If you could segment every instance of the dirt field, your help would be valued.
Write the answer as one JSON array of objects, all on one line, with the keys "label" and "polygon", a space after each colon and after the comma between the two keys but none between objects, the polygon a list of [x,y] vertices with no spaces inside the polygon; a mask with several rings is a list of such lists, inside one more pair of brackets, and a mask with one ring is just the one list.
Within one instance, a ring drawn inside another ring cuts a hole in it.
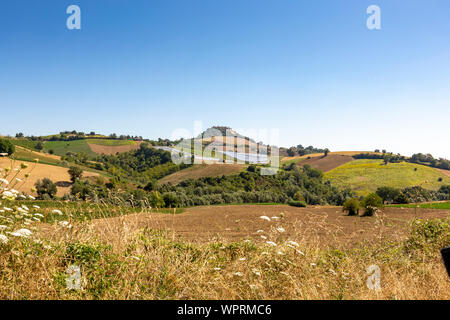
[{"label": "dirt field", "polygon": [[[50,165],[20,161],[11,162],[11,160],[7,158],[0,158],[0,168],[4,169],[9,167],[13,170],[20,167],[21,163],[26,163],[29,167],[20,172],[16,177],[24,181],[20,182],[14,179],[14,181],[10,181],[10,187],[22,192],[22,191],[28,194],[31,194],[31,190],[38,179],[48,178],[57,184],[57,196],[62,196],[70,191],[70,177],[68,173],[68,169],[66,168]],[[89,177],[98,176],[98,173],[84,172],[84,177]],[[10,175],[7,180],[11,180],[15,177]],[[23,177],[27,173],[31,175],[27,178]]]},{"label": "dirt field", "polygon": [[[309,157],[320,157],[324,155],[323,153],[316,153],[312,154],[308,154],[303,156],[285,157],[284,157],[280,160],[283,162],[290,161],[294,160],[305,159]],[[334,152],[330,152],[329,155],[340,155],[351,156],[359,154],[364,153],[374,154],[374,152],[364,151],[338,151]]]},{"label": "dirt field", "polygon": [[92,151],[98,154],[114,155],[117,153],[126,152],[139,149],[140,145],[143,141],[136,141],[136,143],[134,144],[118,146],[110,146],[100,145],[89,143],[88,144]]},{"label": "dirt field", "polygon": [[184,180],[189,179],[196,179],[204,177],[213,177],[232,174],[237,173],[247,167],[247,165],[235,164],[212,164],[208,165],[204,164],[202,165],[196,165],[192,167],[176,172],[161,179],[158,183],[164,184],[170,182],[173,184],[176,184]]},{"label": "dirt field", "polygon": [[345,155],[330,154],[326,157],[321,156],[317,157],[313,157],[310,159],[306,159],[298,163],[298,165],[303,166],[308,164],[312,167],[320,170],[326,172],[338,167],[346,163],[350,162],[354,160],[351,156]]},{"label": "dirt field", "polygon": [[[335,245],[351,247],[365,240],[370,242],[388,239],[398,239],[406,236],[408,222],[415,218],[444,218],[449,216],[450,211],[446,210],[416,209],[385,208],[382,213],[375,217],[348,217],[342,212],[340,207],[323,207],[297,208],[280,205],[237,205],[235,206],[211,206],[190,208],[185,212],[177,215],[152,213],[143,213],[114,218],[94,220],[89,227],[93,234],[106,241],[116,239],[118,235],[127,236],[140,229],[147,227],[151,229],[170,231],[174,238],[179,238],[194,242],[203,242],[215,240],[235,241],[245,239],[253,239],[259,242],[289,240],[326,246]],[[273,219],[269,222],[260,218],[260,216],[279,217],[284,214],[283,218]],[[51,233],[51,228],[48,224],[42,231]],[[279,227],[285,228],[285,232],[277,231]]]}]

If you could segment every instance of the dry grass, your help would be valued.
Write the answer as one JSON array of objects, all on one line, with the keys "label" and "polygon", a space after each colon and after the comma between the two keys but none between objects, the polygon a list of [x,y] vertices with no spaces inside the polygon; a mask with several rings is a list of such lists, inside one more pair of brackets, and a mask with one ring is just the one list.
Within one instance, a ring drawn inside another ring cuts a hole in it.
[{"label": "dry grass", "polygon": [[[273,241],[277,246],[257,242],[252,239],[231,242],[219,239],[198,243],[178,239],[170,232],[158,230],[158,224],[148,221],[146,228],[139,224],[139,215],[116,218],[113,223],[104,223],[101,229],[96,228],[94,222],[73,223],[71,230],[56,224],[48,227],[45,233],[35,232],[33,238],[10,241],[7,245],[0,245],[0,299],[7,299],[450,299],[450,283],[439,256],[438,249],[449,242],[449,219],[417,224],[406,239],[392,240],[384,215],[373,218],[372,223],[377,226],[377,241],[369,243],[362,241],[351,248],[343,247],[339,242],[329,241],[325,247],[319,238],[314,241],[308,235],[319,227],[331,234],[339,231],[317,217],[317,223],[305,227],[300,219],[297,224],[284,226],[283,218],[270,228],[263,219],[257,218],[267,240]],[[67,290],[65,280],[67,267],[74,264],[81,267],[82,290]],[[366,285],[367,277],[366,268],[375,263],[381,270],[381,291],[369,290]],[[283,227],[292,228],[299,231],[288,236],[275,228]],[[167,219],[174,219],[176,215],[169,215]]]},{"label": "dry grass", "polygon": [[[13,170],[20,167],[21,163],[25,163],[29,166],[26,170],[22,170],[16,177],[24,181],[16,184],[15,190],[29,194],[36,194],[31,192],[31,191],[38,179],[48,178],[57,184],[57,196],[61,197],[65,194],[70,192],[70,176],[67,168],[59,167],[58,166],[20,161],[15,161],[8,158],[0,158],[0,168],[10,168]],[[82,174],[85,178],[99,176],[99,174],[86,171]],[[29,178],[25,178],[25,174],[29,174]]]}]

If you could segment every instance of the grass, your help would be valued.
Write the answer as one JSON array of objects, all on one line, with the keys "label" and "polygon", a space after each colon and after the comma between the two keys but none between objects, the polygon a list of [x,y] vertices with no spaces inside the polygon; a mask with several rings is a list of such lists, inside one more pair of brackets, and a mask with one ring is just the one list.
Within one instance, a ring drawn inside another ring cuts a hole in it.
[{"label": "grass", "polygon": [[55,165],[59,166],[62,164],[59,160],[52,157],[47,156],[44,154],[35,152],[31,152],[30,150],[23,148],[16,148],[16,150],[13,156],[16,159],[22,161],[34,162],[35,158],[39,160],[39,163],[44,164]]},{"label": "grass", "polygon": [[390,207],[394,207],[413,208],[418,208],[416,207],[428,209],[433,209],[450,210],[450,202],[434,202],[433,203],[429,203],[409,204],[403,204],[387,205]]},{"label": "grass", "polygon": [[101,139],[87,139],[86,142],[90,144],[100,145],[105,146],[118,146],[131,145],[135,145],[136,143],[135,141],[131,140],[119,140]]},{"label": "grass", "polygon": [[[450,184],[450,178],[445,176],[435,169],[426,166],[403,162],[401,163],[390,163],[385,166],[382,160],[356,160],[343,165],[324,174],[325,179],[330,180],[332,184],[341,187],[348,187],[355,191],[360,195],[364,195],[376,191],[377,187],[386,186],[401,188],[416,186],[420,186],[427,189],[438,189],[441,185]],[[439,177],[444,180],[439,182]]]},{"label": "grass", "polygon": [[16,146],[18,146],[36,151],[35,146],[40,142],[38,141],[34,141],[26,139],[10,139],[8,140]]},{"label": "grass", "polygon": [[93,152],[89,146],[86,140],[75,140],[71,141],[46,141],[44,145],[44,149],[47,153],[49,150],[53,150],[55,155],[63,156],[67,154],[67,152],[79,153],[80,152],[84,153],[90,156],[96,156],[96,153]]},{"label": "grass", "polygon": [[[250,241],[226,242],[215,240],[204,243],[192,243],[172,237],[170,233],[158,229],[144,228],[134,233],[128,232],[128,225],[118,230],[113,226],[105,226],[114,237],[108,241],[102,240],[102,235],[91,228],[92,221],[74,223],[72,229],[55,224],[45,233],[36,229],[30,238],[13,238],[6,244],[0,244],[0,299],[221,299],[281,299],[285,300],[316,299],[352,300],[357,299],[450,299],[450,284],[439,254],[439,249],[449,244],[449,220],[442,220],[417,220],[412,223],[409,235],[406,239],[393,242],[384,241],[381,233],[379,242],[372,244],[362,242],[353,249],[342,248],[333,243],[324,248],[303,241],[301,233],[294,239],[287,239],[275,231],[268,235],[276,243],[276,247]],[[380,291],[370,290],[367,286],[368,275],[367,268],[375,264],[380,270]],[[67,288],[68,271],[69,266],[78,266],[80,270],[80,289]],[[324,230],[324,232],[336,232],[336,230]]]}]

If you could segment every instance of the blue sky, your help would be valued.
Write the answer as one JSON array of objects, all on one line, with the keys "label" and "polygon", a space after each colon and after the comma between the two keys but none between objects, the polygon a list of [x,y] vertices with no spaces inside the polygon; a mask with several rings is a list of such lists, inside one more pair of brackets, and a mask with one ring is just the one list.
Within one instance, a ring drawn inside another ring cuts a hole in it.
[{"label": "blue sky", "polygon": [[[332,150],[371,150],[378,148],[409,155],[415,152],[426,152],[449,159],[450,79],[450,2],[446,0],[423,1],[381,0],[304,1],[296,0],[194,0],[128,1],[111,0],[81,1],[50,0],[38,2],[17,0],[2,3],[0,14],[0,134],[24,133],[38,135],[70,130],[139,135],[149,138],[170,137],[175,129],[182,128],[192,131],[194,121],[202,121],[204,128],[214,125],[226,125],[238,129],[279,129],[281,146],[301,144],[328,147]],[[382,30],[371,31],[366,28],[366,8],[372,4],[380,5]],[[73,3],[81,7],[82,30],[68,30],[66,8]]]}]

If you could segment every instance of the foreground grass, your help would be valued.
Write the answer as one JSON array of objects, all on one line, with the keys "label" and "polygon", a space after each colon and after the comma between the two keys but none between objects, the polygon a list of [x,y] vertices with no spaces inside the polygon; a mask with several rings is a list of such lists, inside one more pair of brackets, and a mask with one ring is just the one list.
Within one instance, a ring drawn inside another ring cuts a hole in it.
[{"label": "foreground grass", "polygon": [[[354,248],[346,249],[331,245],[323,249],[311,244],[304,243],[300,239],[285,239],[279,234],[271,235],[277,246],[254,244],[251,240],[228,243],[218,241],[198,244],[175,240],[169,233],[145,228],[136,233],[116,233],[115,238],[108,242],[103,241],[100,235],[93,232],[89,222],[78,223],[69,229],[54,225],[54,234],[48,238],[39,237],[38,231],[28,239],[14,239],[6,244],[0,244],[0,299],[450,299],[450,283],[439,256],[439,249],[450,243],[450,218],[446,220],[414,221],[408,239],[396,242],[380,241],[375,244],[362,243]],[[372,265],[377,265],[381,272],[381,289],[377,291],[368,289],[366,269]],[[81,268],[81,288],[76,290],[67,289],[68,269],[71,265]]]},{"label": "foreground grass", "polygon": [[[355,160],[325,173],[324,177],[332,182],[332,184],[341,187],[348,187],[355,191],[361,195],[365,195],[376,190],[379,187],[386,186],[398,188],[403,188],[415,186],[420,186],[427,189],[437,189],[441,186],[450,183],[450,178],[442,174],[436,169],[421,165],[403,162],[401,163],[390,163],[385,166],[382,160]],[[442,177],[442,181],[437,180]]]}]

